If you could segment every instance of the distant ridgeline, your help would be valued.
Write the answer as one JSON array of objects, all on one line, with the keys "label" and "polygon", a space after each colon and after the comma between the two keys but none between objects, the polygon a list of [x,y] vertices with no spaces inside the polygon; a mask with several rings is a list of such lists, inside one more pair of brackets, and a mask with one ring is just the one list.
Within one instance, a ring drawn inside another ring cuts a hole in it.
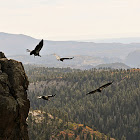
[{"label": "distant ridgeline", "polygon": [[[83,124],[99,131],[107,135],[116,139],[138,140],[140,139],[140,77],[140,69],[120,70],[113,70],[109,69],[101,70],[92,69],[87,71],[75,70],[69,68],[65,69],[49,68],[45,68],[37,68],[29,69],[26,71],[29,78],[30,84],[28,92],[28,95],[30,99],[32,109],[39,109],[44,110],[51,114],[60,118],[58,114],[61,112],[67,115],[68,122],[74,122],[78,124]],[[106,83],[111,81],[115,82],[100,93],[97,92],[93,94],[86,96],[86,92],[87,93]],[[37,100],[37,95],[48,95],[50,94],[56,94],[55,98],[48,102],[41,100]],[[55,110],[53,114],[51,110]],[[55,130],[51,132],[55,134]]]}]

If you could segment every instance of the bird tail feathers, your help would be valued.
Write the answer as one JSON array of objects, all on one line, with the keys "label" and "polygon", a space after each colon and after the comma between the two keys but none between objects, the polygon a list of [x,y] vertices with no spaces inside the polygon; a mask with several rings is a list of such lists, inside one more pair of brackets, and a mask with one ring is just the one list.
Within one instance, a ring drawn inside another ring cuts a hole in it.
[{"label": "bird tail feathers", "polygon": [[43,97],[41,96],[39,96],[36,98],[40,99]]},{"label": "bird tail feathers", "polygon": [[27,52],[32,52],[28,49],[26,49]]}]

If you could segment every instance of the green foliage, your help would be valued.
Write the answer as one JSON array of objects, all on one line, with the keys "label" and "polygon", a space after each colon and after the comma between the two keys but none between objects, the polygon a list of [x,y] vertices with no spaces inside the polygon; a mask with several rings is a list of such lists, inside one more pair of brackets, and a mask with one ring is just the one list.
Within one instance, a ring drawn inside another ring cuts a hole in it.
[{"label": "green foliage", "polygon": [[[128,70],[98,70],[94,69],[86,71],[73,70],[69,69],[44,68],[43,68],[35,68],[27,71],[27,74],[31,83],[29,87],[28,94],[31,104],[32,109],[37,109],[41,108],[46,109],[54,115],[56,115],[60,118],[64,120],[65,128],[68,128],[68,120],[72,122],[81,123],[89,126],[93,128],[95,127],[101,132],[107,134],[112,137],[119,139],[125,138],[125,136],[127,140],[140,140],[140,77],[140,72],[136,70],[136,72]],[[101,92],[103,93],[94,93],[96,94],[86,96],[85,94],[110,81],[114,81],[114,84],[108,87]],[[56,96],[48,102],[43,100],[38,100],[37,97],[39,95],[47,95],[50,94],[56,94]],[[121,79],[126,76],[128,77],[121,81]]]},{"label": "green foliage", "polygon": [[[59,118],[58,117],[57,110],[55,110],[55,113],[54,113],[56,117],[53,116],[49,113],[44,111],[36,110],[30,110],[27,122],[28,123],[29,137],[32,140],[32,139],[37,140],[74,140],[79,137],[82,139],[80,140],[84,140],[84,136],[86,139],[87,140],[91,140],[91,133],[95,136],[94,139],[98,138],[100,140],[102,139],[102,136],[100,132],[96,131],[99,135],[97,138],[94,133],[94,131],[90,128],[88,126],[89,131],[88,129],[87,131],[87,126],[83,127],[85,126],[82,124],[78,124],[70,122],[68,122],[68,127],[65,126],[67,126],[67,122],[64,122],[66,121]],[[66,116],[66,115],[62,113],[64,115],[62,116]],[[63,117],[61,118],[65,119],[65,117]],[[51,113],[53,113],[52,111]]]}]

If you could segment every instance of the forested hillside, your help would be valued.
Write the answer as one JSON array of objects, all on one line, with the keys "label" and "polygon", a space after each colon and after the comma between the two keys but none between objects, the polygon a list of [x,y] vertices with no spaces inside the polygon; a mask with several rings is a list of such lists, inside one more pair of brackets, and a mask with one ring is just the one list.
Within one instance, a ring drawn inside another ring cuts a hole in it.
[{"label": "forested hillside", "polygon": [[[102,133],[101,133],[95,129],[94,130],[84,124],[78,124],[71,122],[68,121],[68,116],[67,114],[62,112],[59,110],[55,109],[51,109],[50,111],[49,109],[49,114],[47,110],[46,111],[36,110],[30,110],[27,121],[28,125],[29,135],[30,140],[70,140],[110,140],[116,140],[112,138],[111,139],[109,135],[107,136]],[[52,114],[54,115],[51,115]]]},{"label": "forested hillside", "polygon": [[[113,70],[109,69],[99,70],[94,69],[86,71],[75,70],[67,69],[45,68],[36,68],[32,69],[28,69],[26,72],[28,76],[31,83],[29,87],[28,94],[31,104],[32,109],[40,109],[49,111],[54,110],[60,111],[68,115],[68,120],[72,122],[84,124],[105,134],[117,139],[138,140],[140,139],[140,77],[140,70]],[[115,82],[110,86],[105,89],[100,93],[96,93],[92,95],[86,95],[86,93],[91,91],[106,83],[113,81]],[[57,94],[51,101],[46,101],[37,99],[37,95],[48,95],[51,94]]]}]

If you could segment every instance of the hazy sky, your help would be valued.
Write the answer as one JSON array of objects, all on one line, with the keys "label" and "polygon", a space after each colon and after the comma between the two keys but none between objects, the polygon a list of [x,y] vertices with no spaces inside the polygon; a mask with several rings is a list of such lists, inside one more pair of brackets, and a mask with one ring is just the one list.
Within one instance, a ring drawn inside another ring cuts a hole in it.
[{"label": "hazy sky", "polygon": [[12,33],[17,34],[23,34],[31,36],[37,38],[41,38],[55,40],[72,40],[91,39],[104,38],[127,37],[140,37],[140,0],[0,0],[0,32]]}]

